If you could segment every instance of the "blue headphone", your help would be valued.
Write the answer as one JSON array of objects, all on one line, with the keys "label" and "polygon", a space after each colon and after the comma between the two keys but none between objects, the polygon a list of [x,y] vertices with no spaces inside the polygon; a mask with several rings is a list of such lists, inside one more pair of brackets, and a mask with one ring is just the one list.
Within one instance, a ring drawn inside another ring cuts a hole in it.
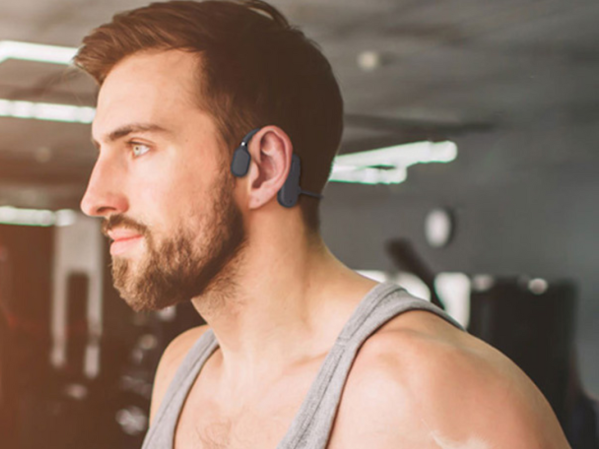
[{"label": "blue headphone", "polygon": [[[300,194],[311,196],[320,199],[324,197],[319,194],[302,190],[299,183],[301,168],[300,157],[293,153],[291,164],[290,171],[284,184],[277,194],[278,203],[283,206],[289,208],[293,207],[296,203]],[[243,139],[241,143],[234,153],[231,165],[231,171],[234,176],[239,177],[245,176],[248,172],[251,159],[251,156],[248,150],[248,146],[252,138],[260,129],[260,127],[249,132]]]}]

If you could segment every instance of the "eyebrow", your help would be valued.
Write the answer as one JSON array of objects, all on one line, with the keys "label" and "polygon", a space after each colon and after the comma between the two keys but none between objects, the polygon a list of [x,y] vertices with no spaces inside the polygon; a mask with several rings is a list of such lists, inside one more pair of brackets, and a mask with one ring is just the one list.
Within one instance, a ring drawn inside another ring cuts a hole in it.
[{"label": "eyebrow", "polygon": [[[160,133],[171,134],[171,131],[156,124],[150,123],[132,123],[120,127],[114,130],[107,135],[106,140],[109,142],[114,142],[132,133]],[[101,147],[100,146],[99,142],[92,137],[91,140],[93,144],[97,148]]]}]

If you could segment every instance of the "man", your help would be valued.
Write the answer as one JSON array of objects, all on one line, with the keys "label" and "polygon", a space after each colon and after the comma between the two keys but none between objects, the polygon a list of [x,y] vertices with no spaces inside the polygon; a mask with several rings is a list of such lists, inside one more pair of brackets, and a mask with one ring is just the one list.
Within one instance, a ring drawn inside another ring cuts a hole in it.
[{"label": "man", "polygon": [[[135,310],[154,310],[189,300],[210,325],[190,330],[174,340],[165,351],[156,374],[146,448],[433,448],[458,449],[507,448],[565,448],[569,447],[550,407],[530,380],[504,356],[462,330],[441,311],[389,284],[378,284],[348,269],[329,252],[318,233],[318,197],[326,182],[342,131],[342,100],[329,64],[319,51],[274,8],[263,2],[179,2],[159,3],[118,15],[86,37],[75,61],[101,84],[92,134],[99,153],[81,208],[89,215],[104,217],[104,231],[112,240],[113,278],[122,296]],[[299,179],[293,160],[297,156],[302,163]],[[292,198],[295,188],[301,188],[300,198]]]}]

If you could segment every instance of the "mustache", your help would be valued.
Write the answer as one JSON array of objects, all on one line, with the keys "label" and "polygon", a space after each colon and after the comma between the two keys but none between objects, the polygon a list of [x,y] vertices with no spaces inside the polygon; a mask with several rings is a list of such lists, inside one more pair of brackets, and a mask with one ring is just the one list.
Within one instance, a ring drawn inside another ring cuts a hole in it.
[{"label": "mustache", "polygon": [[143,236],[147,235],[147,227],[136,221],[124,215],[111,215],[103,220],[102,227],[101,231],[104,236],[109,237],[108,232],[117,227],[128,228],[138,232]]}]

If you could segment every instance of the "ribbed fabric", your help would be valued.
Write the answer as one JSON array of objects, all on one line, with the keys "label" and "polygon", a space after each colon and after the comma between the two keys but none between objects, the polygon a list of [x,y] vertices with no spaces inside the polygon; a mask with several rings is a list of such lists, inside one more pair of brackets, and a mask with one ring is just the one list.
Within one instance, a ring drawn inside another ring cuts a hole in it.
[{"label": "ribbed fabric", "polygon": [[[369,336],[391,319],[406,311],[415,310],[424,310],[434,313],[460,329],[461,325],[440,309],[427,301],[412,296],[396,284],[385,282],[377,285],[364,297],[342,330],[333,347],[325,359],[299,410],[282,441],[278,444],[277,449],[325,449],[328,441],[343,389],[352,365],[359,349]],[[217,348],[218,344],[212,331],[208,330],[197,341],[184,359],[167,391],[153,423],[145,438],[142,449],[172,449],[176,427],[185,400],[197,376],[207,360]]]}]

